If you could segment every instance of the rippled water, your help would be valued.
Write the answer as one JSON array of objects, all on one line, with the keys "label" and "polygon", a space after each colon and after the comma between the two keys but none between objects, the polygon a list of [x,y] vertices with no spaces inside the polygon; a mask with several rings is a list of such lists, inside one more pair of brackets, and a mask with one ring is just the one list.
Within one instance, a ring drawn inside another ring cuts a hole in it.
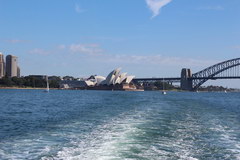
[{"label": "rippled water", "polygon": [[63,160],[67,159],[80,160],[130,160],[134,159],[139,160],[180,159],[186,160],[193,159],[208,159],[212,160],[217,159],[240,159],[240,93],[202,93],[180,92],[170,92],[166,95],[162,95],[161,92],[129,92],[95,91],[66,91],[56,90],[45,93],[40,90],[0,90],[0,159],[40,159],[44,160],[49,159]]}]

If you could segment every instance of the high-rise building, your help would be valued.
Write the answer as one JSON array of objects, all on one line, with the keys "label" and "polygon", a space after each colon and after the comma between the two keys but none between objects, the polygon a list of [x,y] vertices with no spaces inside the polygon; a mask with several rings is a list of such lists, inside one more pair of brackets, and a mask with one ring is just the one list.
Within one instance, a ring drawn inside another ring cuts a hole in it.
[{"label": "high-rise building", "polygon": [[5,68],[4,57],[2,53],[0,51],[0,78],[4,77],[5,75]]},{"label": "high-rise building", "polygon": [[18,75],[18,68],[17,61],[17,57],[12,55],[8,55],[7,57],[6,55],[6,73],[7,77],[17,77]]},{"label": "high-rise building", "polygon": [[17,70],[17,76],[19,79],[20,75],[20,67],[18,65]]}]

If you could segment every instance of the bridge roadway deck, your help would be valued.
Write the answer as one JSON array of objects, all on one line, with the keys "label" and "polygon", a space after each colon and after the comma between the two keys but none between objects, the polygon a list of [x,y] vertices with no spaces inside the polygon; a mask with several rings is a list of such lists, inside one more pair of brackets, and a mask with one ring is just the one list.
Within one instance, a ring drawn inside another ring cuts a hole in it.
[{"label": "bridge roadway deck", "polygon": [[[179,77],[174,77],[170,78],[134,78],[133,81],[143,82],[146,81],[168,81],[177,82],[181,81],[181,78]],[[214,80],[221,79],[240,79],[240,77],[238,76],[231,76],[227,77],[202,77],[194,78],[196,77],[189,78],[189,80],[204,79]]]},{"label": "bridge roadway deck", "polygon": [[181,78],[135,78],[132,80],[137,81],[161,81],[166,80],[164,81],[175,80],[181,80]]}]

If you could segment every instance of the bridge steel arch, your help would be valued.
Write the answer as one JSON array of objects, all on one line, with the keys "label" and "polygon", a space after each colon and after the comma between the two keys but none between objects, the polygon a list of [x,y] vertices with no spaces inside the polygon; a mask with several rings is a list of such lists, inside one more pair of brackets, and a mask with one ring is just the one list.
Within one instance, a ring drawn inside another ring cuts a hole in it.
[{"label": "bridge steel arch", "polygon": [[234,59],[228,60],[214,65],[200,71],[196,73],[192,74],[192,78],[193,90],[197,90],[200,86],[208,80],[221,73],[229,69],[233,68],[237,66],[240,66],[240,58],[236,58]]}]

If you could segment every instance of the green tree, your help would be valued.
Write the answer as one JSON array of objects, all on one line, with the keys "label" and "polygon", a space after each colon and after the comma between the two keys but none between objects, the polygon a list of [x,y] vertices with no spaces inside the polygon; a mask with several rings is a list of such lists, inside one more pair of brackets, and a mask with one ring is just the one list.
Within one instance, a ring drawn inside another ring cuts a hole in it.
[{"label": "green tree", "polygon": [[10,79],[12,78],[4,77],[1,79],[0,80],[0,85],[10,87],[14,85],[14,82]]}]

